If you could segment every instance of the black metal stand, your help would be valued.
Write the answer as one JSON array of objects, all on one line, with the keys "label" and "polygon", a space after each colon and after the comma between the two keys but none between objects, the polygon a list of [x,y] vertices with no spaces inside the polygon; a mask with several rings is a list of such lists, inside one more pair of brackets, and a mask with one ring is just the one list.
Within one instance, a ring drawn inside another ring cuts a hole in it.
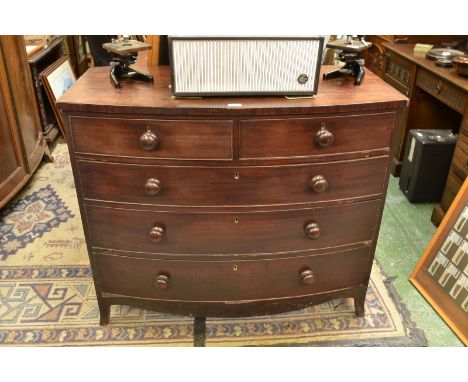
[{"label": "black metal stand", "polygon": [[195,317],[194,320],[194,347],[203,347],[205,346],[206,336],[206,317]]},{"label": "black metal stand", "polygon": [[360,85],[364,77],[365,73],[363,68],[364,62],[360,63],[361,60],[357,60],[352,62],[347,62],[344,67],[323,74],[323,79],[328,80],[328,79],[346,77],[350,76],[354,78],[354,85]]},{"label": "black metal stand", "polygon": [[153,76],[142,73],[130,67],[130,65],[136,62],[136,55],[131,55],[127,57],[114,57],[111,62],[111,68],[110,77],[112,82],[116,88],[120,88],[120,80],[126,78],[150,82],[154,81]]},{"label": "black metal stand", "polygon": [[360,85],[364,78],[365,72],[363,68],[365,62],[361,55],[363,51],[369,49],[372,45],[372,43],[366,42],[363,35],[357,35],[356,40],[349,35],[346,39],[333,41],[327,44],[327,47],[342,50],[338,55],[340,61],[346,64],[340,68],[324,74],[323,77],[324,80],[335,78],[348,77],[354,77],[354,85]]}]

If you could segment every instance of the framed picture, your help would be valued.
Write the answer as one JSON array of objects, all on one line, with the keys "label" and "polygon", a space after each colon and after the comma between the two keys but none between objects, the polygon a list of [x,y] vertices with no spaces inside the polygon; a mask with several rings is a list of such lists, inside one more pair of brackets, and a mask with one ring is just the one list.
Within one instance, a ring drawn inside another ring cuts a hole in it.
[{"label": "framed picture", "polygon": [[413,284],[464,343],[468,346],[468,178],[467,178],[421,258],[410,276],[410,280]]},{"label": "framed picture", "polygon": [[80,35],[76,35],[72,37],[74,38],[74,43],[76,59],[77,73],[80,77],[88,68],[88,61],[86,43],[85,36]]},{"label": "framed picture", "polygon": [[44,49],[45,45],[43,44],[38,44],[36,45],[27,45],[25,46],[28,59],[32,57],[39,52]]},{"label": "framed picture", "polygon": [[76,77],[73,71],[67,56],[63,56],[39,74],[55,114],[61,131],[64,138],[66,137],[64,133],[64,125],[61,113],[56,106],[56,100],[70,88],[76,81]]}]

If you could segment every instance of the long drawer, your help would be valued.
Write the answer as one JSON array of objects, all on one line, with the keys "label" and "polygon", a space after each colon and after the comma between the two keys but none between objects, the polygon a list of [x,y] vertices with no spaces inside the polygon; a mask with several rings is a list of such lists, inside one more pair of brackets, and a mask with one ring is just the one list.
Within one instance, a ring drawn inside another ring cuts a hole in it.
[{"label": "long drawer", "polygon": [[134,165],[80,160],[77,162],[82,179],[82,189],[85,198],[90,199],[129,203],[138,203],[165,206],[231,206],[254,205],[275,205],[337,200],[381,194],[383,190],[388,157],[377,157],[369,159],[318,164],[248,167],[206,167]]},{"label": "long drawer", "polygon": [[121,119],[73,116],[69,118],[74,150],[78,153],[86,153],[113,156],[167,159],[214,160],[231,160],[233,156],[232,139],[232,121],[228,120],[163,120],[141,119]]},{"label": "long drawer", "polygon": [[465,91],[449,82],[442,79],[435,74],[422,68],[418,70],[416,81],[417,86],[425,90],[438,99],[456,110],[460,113],[464,113],[466,99],[468,99],[465,95]]},{"label": "long drawer", "polygon": [[260,119],[244,120],[240,122],[240,159],[266,159],[304,157],[315,157],[327,155],[335,156],[341,154],[389,148],[395,115],[394,113],[382,113],[380,114],[370,114],[343,116],[307,118],[269,119]]},{"label": "long drawer", "polygon": [[92,244],[95,247],[156,253],[181,254],[230,254],[273,253],[325,248],[369,241],[373,238],[378,219],[380,200],[374,200],[340,206],[264,212],[239,212],[235,213],[215,212],[186,213],[180,212],[158,212],[111,208],[87,205],[86,212]]},{"label": "long drawer", "polygon": [[189,301],[239,301],[301,296],[340,289],[363,284],[366,278],[370,247],[364,247],[359,249],[340,252],[334,254],[265,260],[208,261],[158,260],[110,255],[95,255],[101,285],[103,293],[154,299]]}]

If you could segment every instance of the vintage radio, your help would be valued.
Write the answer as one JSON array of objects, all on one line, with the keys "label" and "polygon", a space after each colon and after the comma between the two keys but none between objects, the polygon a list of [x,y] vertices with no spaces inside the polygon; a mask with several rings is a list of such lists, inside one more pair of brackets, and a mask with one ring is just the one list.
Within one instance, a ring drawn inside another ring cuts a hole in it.
[{"label": "vintage radio", "polygon": [[324,40],[323,37],[219,37],[191,37],[169,36],[169,44],[170,62],[172,74],[172,95],[177,96],[212,96],[229,95],[240,96],[269,95],[314,96],[317,92]]}]

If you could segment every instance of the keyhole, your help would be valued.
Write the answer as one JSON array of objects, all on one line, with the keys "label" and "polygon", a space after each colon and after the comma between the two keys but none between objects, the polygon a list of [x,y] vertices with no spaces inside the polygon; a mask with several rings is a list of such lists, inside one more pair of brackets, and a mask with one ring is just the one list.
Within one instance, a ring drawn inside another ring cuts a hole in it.
[{"label": "keyhole", "polygon": [[233,271],[237,271],[238,270],[238,266],[237,265],[233,265]]},{"label": "keyhole", "polygon": [[234,175],[234,179],[237,180],[241,177],[240,176],[239,172],[235,172]]},{"label": "keyhole", "polygon": [[234,218],[234,223],[237,224],[239,223],[239,218],[237,217]]},{"label": "keyhole", "polygon": [[325,128],[326,126],[325,122],[322,122],[321,124],[321,128]]}]

